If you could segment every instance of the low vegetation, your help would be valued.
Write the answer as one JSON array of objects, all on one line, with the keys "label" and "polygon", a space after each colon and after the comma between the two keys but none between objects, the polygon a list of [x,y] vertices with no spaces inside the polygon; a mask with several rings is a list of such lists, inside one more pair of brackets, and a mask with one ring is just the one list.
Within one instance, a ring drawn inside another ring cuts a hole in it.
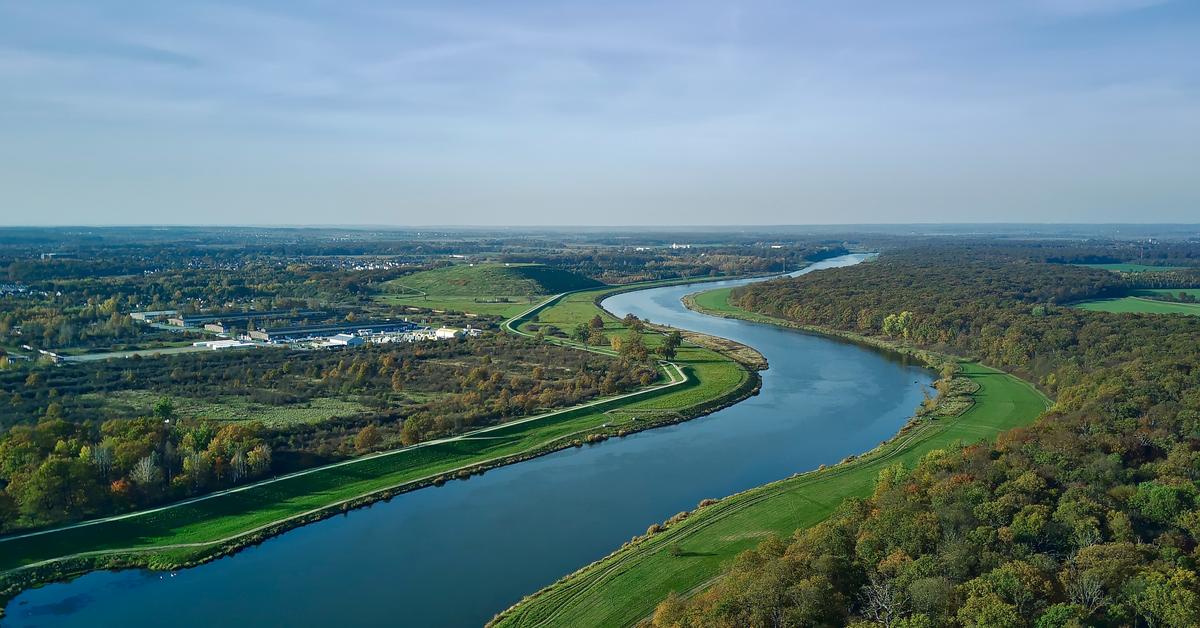
[{"label": "low vegetation", "polygon": [[568,271],[540,264],[471,264],[463,263],[408,275],[384,284],[383,289],[400,293],[417,292],[430,295],[484,298],[490,295],[515,296],[527,296],[550,295],[564,292],[602,286],[600,282]]},{"label": "low vegetation", "polygon": [[558,268],[537,264],[473,264],[463,263],[407,275],[382,285],[379,301],[394,305],[508,316],[514,316],[542,297],[577,290],[602,286],[599,281]]}]

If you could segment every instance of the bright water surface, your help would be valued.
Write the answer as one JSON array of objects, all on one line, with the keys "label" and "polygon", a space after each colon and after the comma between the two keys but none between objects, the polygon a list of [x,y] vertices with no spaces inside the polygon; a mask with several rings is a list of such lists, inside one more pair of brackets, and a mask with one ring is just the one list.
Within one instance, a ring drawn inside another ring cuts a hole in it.
[{"label": "bright water surface", "polygon": [[[733,339],[759,349],[769,359],[761,394],[706,417],[489,471],[482,476],[419,491],[288,532],[242,552],[193,569],[170,573],[142,571],[100,572],[23,593],[8,606],[4,626],[97,626],[338,625],[478,626],[515,601],[583,565],[601,557],[653,523],[694,507],[701,499],[727,495],[871,449],[895,433],[922,399],[922,387],[932,381],[926,371],[850,344],[780,328],[695,314],[680,305],[682,296],[705,289],[745,283],[743,279],[616,294],[603,304],[620,317],[629,311],[653,321]],[[804,272],[859,262],[863,256],[847,256],[809,266]]]}]

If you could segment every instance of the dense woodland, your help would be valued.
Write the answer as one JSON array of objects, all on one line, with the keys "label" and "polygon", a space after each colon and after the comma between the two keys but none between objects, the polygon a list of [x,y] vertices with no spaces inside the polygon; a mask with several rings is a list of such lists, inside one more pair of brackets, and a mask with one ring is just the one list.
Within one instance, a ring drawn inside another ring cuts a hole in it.
[{"label": "dense woodland", "polygon": [[[616,359],[516,337],[494,335],[466,340],[431,343],[377,345],[337,351],[298,351],[265,349],[140,358],[0,371],[0,384],[7,395],[0,402],[4,431],[0,436],[0,529],[12,529],[126,510],[207,492],[278,472],[388,446],[407,445],[645,385],[658,378],[653,362]],[[233,397],[284,408],[320,398],[350,398],[366,408],[357,414],[326,421],[268,428],[253,421],[224,422],[180,417],[177,408],[185,399],[219,399]],[[123,416],[109,403],[118,393],[145,392],[146,408],[136,416]]]},{"label": "dense woodland", "polygon": [[1127,286],[1129,279],[1106,271],[1034,261],[1048,258],[1040,245],[1004,250],[938,246],[889,253],[873,263],[737,289],[733,298],[742,307],[789,320],[891,338],[984,361],[1030,378],[1056,398],[1056,405],[1033,426],[1004,434],[994,446],[981,444],[929,454],[915,469],[894,468],[881,475],[871,499],[847,501],[828,521],[786,539],[772,539],[739,557],[724,579],[709,590],[685,601],[675,596],[661,604],[651,623],[657,626],[838,626],[843,625],[1009,627],[1013,626],[1200,626],[1200,335],[1200,317],[1172,315],[1122,315],[1073,309],[1063,304]]}]

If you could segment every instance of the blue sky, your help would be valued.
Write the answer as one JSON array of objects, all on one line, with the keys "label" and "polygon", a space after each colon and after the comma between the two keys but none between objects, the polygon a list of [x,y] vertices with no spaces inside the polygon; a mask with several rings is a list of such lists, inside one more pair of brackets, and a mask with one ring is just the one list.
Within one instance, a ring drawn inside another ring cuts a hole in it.
[{"label": "blue sky", "polygon": [[1200,2],[1127,0],[644,2],[353,2],[234,3],[0,0],[0,224],[555,224],[781,224],[938,221],[1197,222],[1200,218]]}]

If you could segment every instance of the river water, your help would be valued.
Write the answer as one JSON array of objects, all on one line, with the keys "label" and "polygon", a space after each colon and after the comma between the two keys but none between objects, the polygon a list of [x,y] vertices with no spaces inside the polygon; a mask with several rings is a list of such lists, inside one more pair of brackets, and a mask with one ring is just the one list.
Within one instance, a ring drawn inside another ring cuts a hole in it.
[{"label": "river water", "polygon": [[[727,495],[871,449],[897,431],[920,401],[932,376],[916,366],[850,344],[780,328],[695,314],[679,303],[684,294],[746,282],[739,280],[644,290],[612,296],[603,305],[620,317],[629,311],[653,321],[733,339],[759,349],[770,363],[759,395],[706,417],[496,469],[469,480],[421,490],[285,533],[238,554],[174,574],[139,570],[93,573],[69,582],[27,591],[10,602],[4,626],[86,626],[339,625],[478,626],[522,597],[612,550],[653,523],[694,507],[701,499]],[[857,262],[863,256],[846,256],[811,265],[804,273]]]}]

